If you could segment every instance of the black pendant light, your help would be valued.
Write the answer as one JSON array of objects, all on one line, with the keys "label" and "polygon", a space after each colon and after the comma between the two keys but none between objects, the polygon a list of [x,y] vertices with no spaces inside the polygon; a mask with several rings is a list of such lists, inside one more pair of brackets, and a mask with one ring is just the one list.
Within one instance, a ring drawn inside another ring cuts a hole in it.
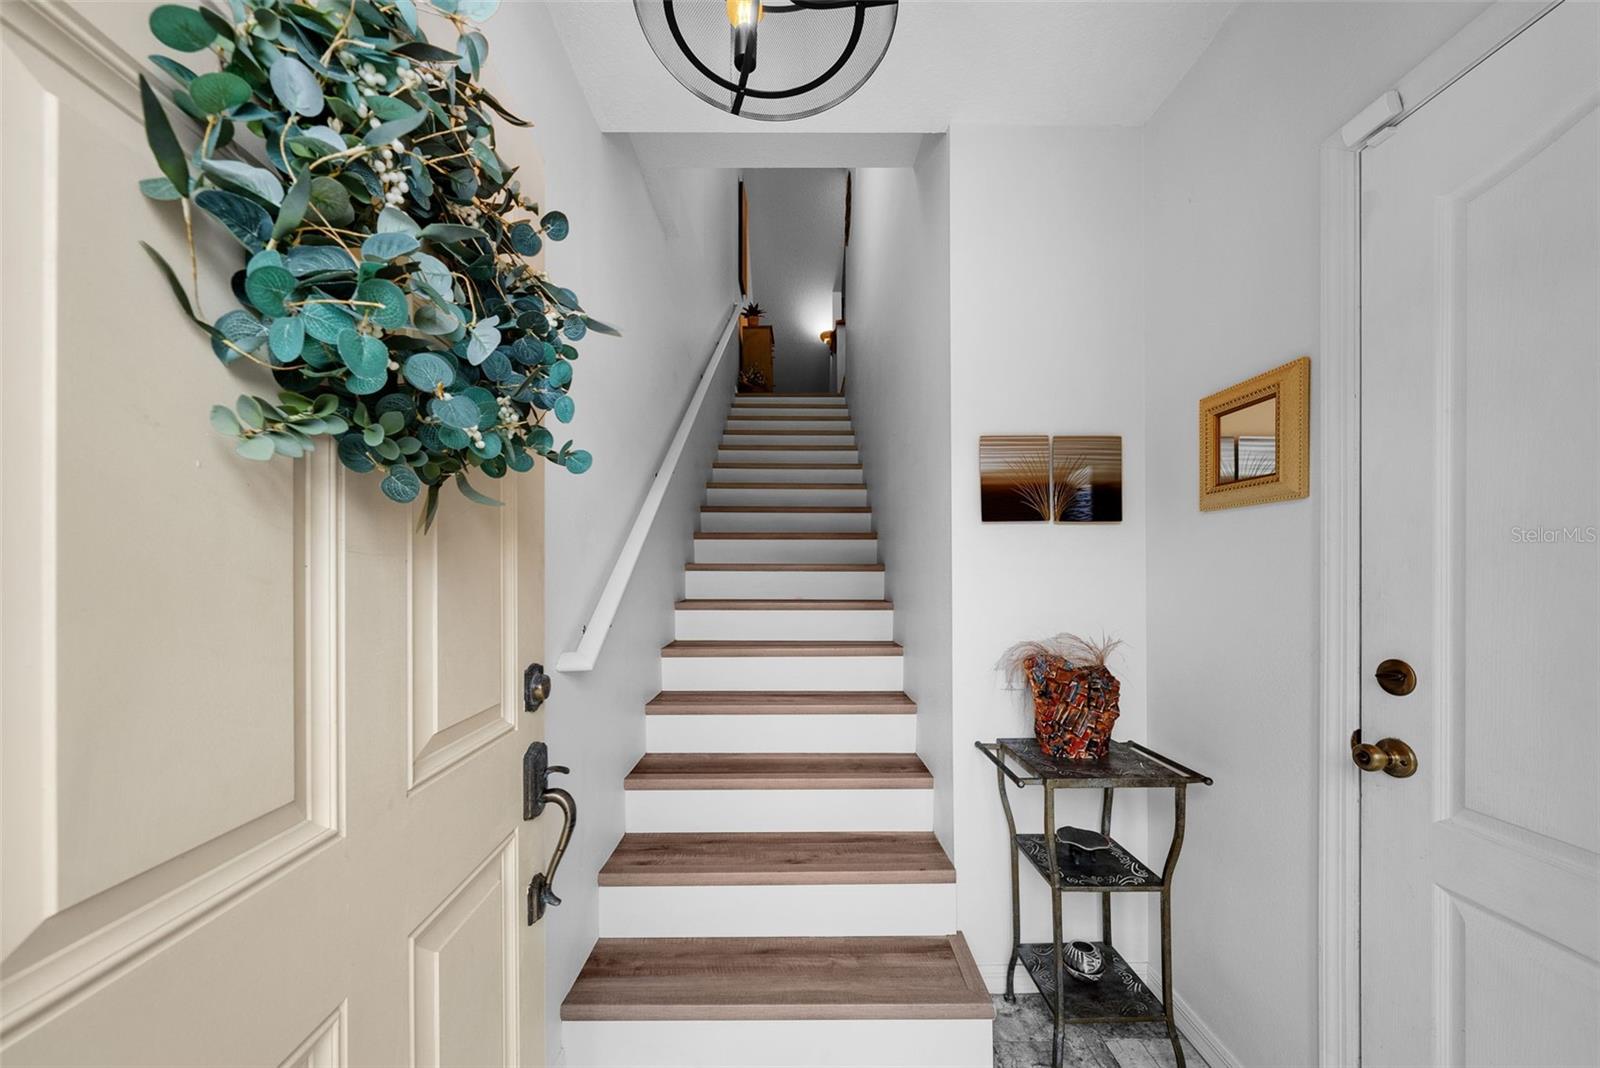
[{"label": "black pendant light", "polygon": [[635,0],[636,13],[650,45],[669,72],[697,97],[722,110],[753,119],[783,121],[815,115],[847,99],[872,75],[888,48],[897,21],[897,0],[660,0]]}]

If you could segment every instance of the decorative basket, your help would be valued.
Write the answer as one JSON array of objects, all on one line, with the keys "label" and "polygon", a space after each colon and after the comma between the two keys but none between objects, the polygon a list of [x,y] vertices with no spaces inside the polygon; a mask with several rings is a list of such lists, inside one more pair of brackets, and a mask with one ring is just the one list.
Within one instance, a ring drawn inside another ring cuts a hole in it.
[{"label": "decorative basket", "polygon": [[1036,738],[1044,752],[1053,759],[1096,760],[1106,755],[1113,726],[1120,713],[1119,703],[1120,683],[1104,665],[1073,666],[1065,657],[1037,652],[1021,661],[1033,695]]}]

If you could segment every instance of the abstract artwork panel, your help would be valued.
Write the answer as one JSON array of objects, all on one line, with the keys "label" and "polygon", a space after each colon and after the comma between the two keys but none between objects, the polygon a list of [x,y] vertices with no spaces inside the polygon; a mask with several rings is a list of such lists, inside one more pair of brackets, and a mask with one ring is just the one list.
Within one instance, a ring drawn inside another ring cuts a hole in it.
[{"label": "abstract artwork panel", "polygon": [[1046,435],[997,435],[979,437],[981,519],[985,522],[1046,522],[1051,516],[1051,481],[1050,440]]},{"label": "abstract artwork panel", "polygon": [[1051,498],[1051,514],[1056,522],[1120,522],[1122,518],[1122,438],[1117,435],[1055,436],[1051,442],[1050,464]]}]

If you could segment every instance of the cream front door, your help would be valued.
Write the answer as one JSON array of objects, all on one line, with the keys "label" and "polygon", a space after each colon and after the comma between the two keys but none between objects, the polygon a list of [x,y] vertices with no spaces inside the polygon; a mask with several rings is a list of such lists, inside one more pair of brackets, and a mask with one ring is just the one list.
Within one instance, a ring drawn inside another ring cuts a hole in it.
[{"label": "cream front door", "polygon": [[[144,5],[7,3],[0,4],[4,143],[0,143],[0,535],[0,712],[0,1061],[7,1065],[502,1065],[543,1063],[543,926],[527,926],[524,893],[555,820],[521,821],[520,760],[544,718],[522,712],[521,672],[542,650],[542,483],[537,472],[501,483],[507,506],[490,510],[448,493],[432,534],[414,532],[415,512],[384,501],[372,479],[343,472],[328,447],[301,461],[245,462],[207,425],[208,406],[271,387],[217,364],[136,242],[146,239],[176,264],[187,260],[174,210],[141,197],[134,181],[155,172],[141,133],[133,56],[145,54]],[[224,238],[201,242],[202,305],[212,318],[231,304],[227,283],[240,252]]]},{"label": "cream front door", "polygon": [[[1600,4],[1568,0],[1465,75],[1362,155],[1362,740],[1401,739],[1415,750],[1419,768],[1412,777],[1361,776],[1361,1028],[1364,1065],[1593,1065],[1600,1041],[1600,543]],[[1390,657],[1410,663],[1418,681],[1408,695],[1388,693],[1372,675]]]}]

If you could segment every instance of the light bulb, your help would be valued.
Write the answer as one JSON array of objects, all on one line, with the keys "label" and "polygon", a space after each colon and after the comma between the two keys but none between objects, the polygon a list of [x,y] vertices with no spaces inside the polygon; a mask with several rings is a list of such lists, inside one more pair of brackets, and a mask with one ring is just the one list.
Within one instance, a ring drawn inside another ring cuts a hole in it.
[{"label": "light bulb", "polygon": [[764,18],[764,11],[760,0],[727,0],[726,8],[730,23],[733,27],[741,29],[753,28],[757,22]]}]

